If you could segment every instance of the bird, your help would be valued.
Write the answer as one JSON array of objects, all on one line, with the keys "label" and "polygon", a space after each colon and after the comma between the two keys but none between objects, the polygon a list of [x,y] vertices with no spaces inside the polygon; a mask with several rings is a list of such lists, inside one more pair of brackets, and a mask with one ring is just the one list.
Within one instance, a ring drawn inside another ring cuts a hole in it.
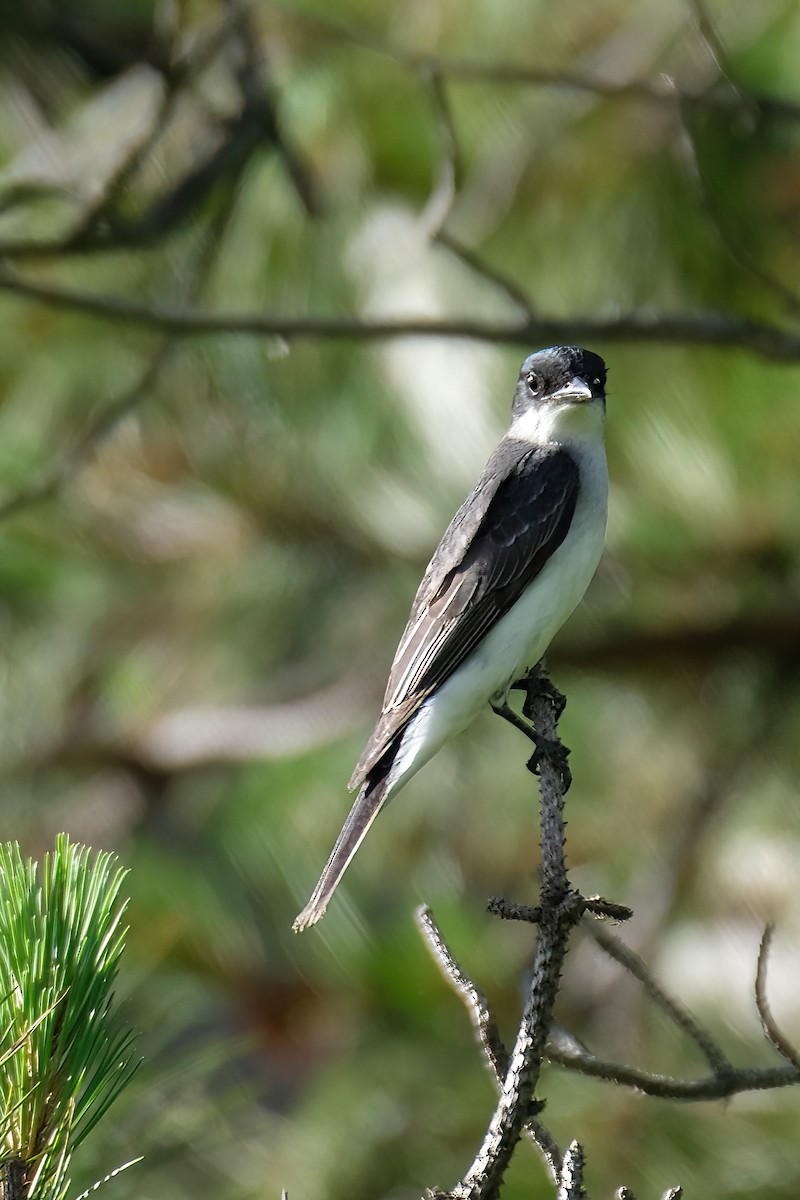
[{"label": "bird", "polygon": [[310,900],[292,924],[297,933],[321,919],[334,891],[378,813],[451,737],[466,728],[488,702],[495,711],[508,712],[508,690],[541,660],[552,639],[581,600],[597,568],[605,542],[608,478],[604,441],[607,372],[603,359],[592,351],[573,346],[557,346],[536,351],[522,362],[513,398],[511,425],[488,460],[478,483],[453,517],[424,573],[391,666],[380,716],[348,784],[359,791]]}]

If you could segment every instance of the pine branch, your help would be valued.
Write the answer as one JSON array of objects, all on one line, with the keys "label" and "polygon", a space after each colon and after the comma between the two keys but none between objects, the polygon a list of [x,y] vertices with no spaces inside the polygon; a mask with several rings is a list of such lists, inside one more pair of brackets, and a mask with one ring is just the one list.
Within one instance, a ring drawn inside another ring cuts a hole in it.
[{"label": "pine branch", "polygon": [[121,923],[127,902],[120,897],[125,874],[112,853],[93,854],[61,834],[52,853],[46,855],[42,866],[23,858],[16,843],[0,844],[0,1022],[6,1051],[0,1057],[0,1191],[7,1200],[63,1200],[68,1190],[71,1156],[131,1080],[139,1064],[133,1049],[134,1033],[119,1020],[114,1005],[114,986],[127,932]]}]

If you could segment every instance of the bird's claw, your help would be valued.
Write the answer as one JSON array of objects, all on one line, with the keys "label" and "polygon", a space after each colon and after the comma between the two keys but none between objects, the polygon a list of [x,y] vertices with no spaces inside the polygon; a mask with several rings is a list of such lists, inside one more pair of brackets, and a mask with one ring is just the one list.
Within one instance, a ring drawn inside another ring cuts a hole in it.
[{"label": "bird's claw", "polygon": [[572,782],[572,776],[567,760],[571,750],[556,739],[549,739],[537,734],[534,737],[536,748],[527,765],[529,770],[536,775],[541,775],[541,764],[545,760],[551,765],[558,775],[563,795],[569,790]]}]

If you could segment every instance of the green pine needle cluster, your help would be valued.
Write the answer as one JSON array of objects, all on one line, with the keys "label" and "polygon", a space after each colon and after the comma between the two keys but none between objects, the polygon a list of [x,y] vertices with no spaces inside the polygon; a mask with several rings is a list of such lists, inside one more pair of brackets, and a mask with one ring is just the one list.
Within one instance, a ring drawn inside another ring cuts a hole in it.
[{"label": "green pine needle cluster", "polygon": [[125,873],[112,853],[94,853],[60,834],[54,852],[45,856],[43,866],[22,857],[17,843],[0,843],[0,1154],[6,1171],[10,1163],[24,1181],[22,1195],[37,1200],[62,1200],[69,1185],[68,1170],[72,1153],[111,1105],[137,1069],[132,1032],[120,1024],[113,1008],[113,987],[127,931],[120,923],[127,903],[119,897]]}]

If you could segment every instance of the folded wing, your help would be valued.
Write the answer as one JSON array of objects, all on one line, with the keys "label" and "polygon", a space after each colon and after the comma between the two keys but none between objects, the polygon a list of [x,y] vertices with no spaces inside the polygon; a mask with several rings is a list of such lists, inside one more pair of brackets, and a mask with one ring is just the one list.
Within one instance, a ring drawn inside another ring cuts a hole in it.
[{"label": "folded wing", "polygon": [[574,515],[578,486],[578,468],[573,458],[559,446],[531,447],[528,443],[505,439],[496,450],[475,490],[454,517],[424,575],[392,665],[380,719],[349,782],[351,789],[360,785],[423,702],[451,676],[503,615],[510,609],[565,538]]}]

